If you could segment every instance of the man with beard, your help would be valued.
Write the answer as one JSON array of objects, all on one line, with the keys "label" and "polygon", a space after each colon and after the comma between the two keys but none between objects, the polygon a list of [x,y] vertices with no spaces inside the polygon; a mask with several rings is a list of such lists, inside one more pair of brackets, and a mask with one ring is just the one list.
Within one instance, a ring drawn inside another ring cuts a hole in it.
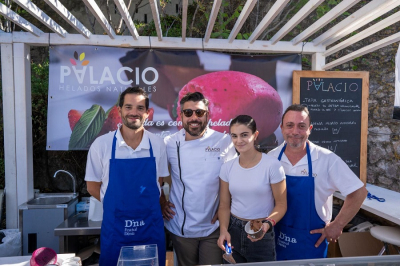
[{"label": "man with beard", "polygon": [[[299,105],[292,105],[287,108],[282,118],[281,130],[285,142],[269,153],[280,160],[286,174],[287,190],[287,212],[280,222],[275,226],[277,260],[313,259],[326,257],[327,253],[328,242],[336,242],[342,233],[343,229],[359,210],[367,194],[365,186],[342,159],[329,150],[314,144],[308,140],[312,127],[310,115],[307,107]],[[332,196],[335,191],[339,191],[346,197],[340,212],[332,223]]]},{"label": "man with beard", "polygon": [[222,264],[221,252],[216,243],[219,237],[219,223],[217,219],[217,212],[219,201],[219,174],[222,163],[236,156],[234,148],[229,135],[218,132],[208,128],[209,114],[208,106],[209,102],[199,91],[186,94],[180,101],[180,113],[183,129],[176,133],[165,138],[167,149],[168,161],[170,165],[172,184],[168,202],[162,196],[160,200],[166,228],[170,231],[174,249],[177,256],[178,265],[183,266],[215,264]]},{"label": "man with beard", "polygon": [[142,123],[148,118],[149,106],[149,99],[144,90],[138,87],[132,87],[126,89],[120,96],[118,110],[122,123],[117,130],[101,136],[96,139],[91,146],[88,155],[85,180],[87,181],[87,190],[95,198],[103,203],[103,217],[101,233],[101,254],[99,264],[106,266],[117,265],[119,253],[122,246],[129,246],[149,244],[157,244],[159,265],[165,265],[166,250],[162,215],[159,203],[160,189],[159,181],[162,182],[162,178],[169,175],[166,153],[166,149],[163,139],[145,130]]}]

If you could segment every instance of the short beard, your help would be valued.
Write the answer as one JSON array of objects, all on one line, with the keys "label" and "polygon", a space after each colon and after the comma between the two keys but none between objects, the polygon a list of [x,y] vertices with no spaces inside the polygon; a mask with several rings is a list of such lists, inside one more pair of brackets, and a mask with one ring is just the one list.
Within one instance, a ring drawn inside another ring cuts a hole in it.
[{"label": "short beard", "polygon": [[136,130],[142,127],[143,125],[142,117],[139,117],[139,125],[138,125],[135,123],[129,123],[127,119],[125,118],[122,119],[123,124],[127,127],[133,130]]},{"label": "short beard", "polygon": [[204,133],[207,126],[207,123],[202,124],[200,128],[200,130],[195,133],[190,131],[189,128],[189,123],[188,123],[184,125],[183,126],[185,130],[190,136],[195,137],[200,136]]},{"label": "short beard", "polygon": [[293,148],[297,148],[301,147],[303,143],[301,142],[297,144],[295,144],[287,142],[288,145]]}]

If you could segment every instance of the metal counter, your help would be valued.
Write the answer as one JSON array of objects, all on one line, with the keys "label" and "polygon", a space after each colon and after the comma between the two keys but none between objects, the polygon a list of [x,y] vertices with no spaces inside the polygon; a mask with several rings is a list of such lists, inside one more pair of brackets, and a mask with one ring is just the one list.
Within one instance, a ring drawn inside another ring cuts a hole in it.
[{"label": "metal counter", "polygon": [[285,261],[262,262],[254,263],[246,263],[248,264],[241,263],[236,265],[257,266],[267,266],[271,265],[278,266],[400,266],[400,255],[392,255],[388,256],[386,255],[384,256],[380,256],[358,257],[344,257],[336,258],[316,259]]},{"label": "metal counter", "polygon": [[59,237],[59,241],[60,251],[58,252],[62,253],[66,252],[66,247],[68,247],[69,236],[95,235],[100,235],[101,229],[101,221],[88,221],[88,212],[82,212],[84,213],[79,213],[70,217],[63,222],[54,229],[54,235]]}]

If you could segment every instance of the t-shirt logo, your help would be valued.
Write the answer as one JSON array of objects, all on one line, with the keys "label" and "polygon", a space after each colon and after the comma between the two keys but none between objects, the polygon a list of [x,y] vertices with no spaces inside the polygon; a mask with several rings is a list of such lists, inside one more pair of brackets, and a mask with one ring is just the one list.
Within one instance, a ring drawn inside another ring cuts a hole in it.
[{"label": "t-shirt logo", "polygon": [[[308,171],[305,169],[301,171],[301,174],[307,176],[308,176]],[[318,176],[317,175],[316,173],[313,173],[313,176],[314,178]]]},{"label": "t-shirt logo", "polygon": [[213,148],[209,146],[206,148],[205,147],[205,151],[208,152],[220,152],[220,148],[218,147],[213,147]]}]

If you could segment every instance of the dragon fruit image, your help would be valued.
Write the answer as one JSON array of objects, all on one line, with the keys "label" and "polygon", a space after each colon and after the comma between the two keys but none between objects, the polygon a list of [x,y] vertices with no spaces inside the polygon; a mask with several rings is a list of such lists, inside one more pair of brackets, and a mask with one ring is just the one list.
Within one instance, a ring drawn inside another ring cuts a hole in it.
[{"label": "dragon fruit image", "polygon": [[[276,90],[270,85],[259,77],[244,72],[232,71],[220,71],[206,74],[195,78],[190,81],[180,90],[176,110],[176,114],[180,113],[180,99],[189,92],[201,92],[210,102],[209,107],[211,123],[210,127],[215,130],[221,132],[229,132],[229,123],[218,123],[219,119],[220,122],[229,121],[238,115],[244,114],[252,116],[256,121],[260,139],[268,137],[276,130],[280,123],[283,110],[281,98]],[[177,121],[181,121],[180,116],[177,116]]]}]

